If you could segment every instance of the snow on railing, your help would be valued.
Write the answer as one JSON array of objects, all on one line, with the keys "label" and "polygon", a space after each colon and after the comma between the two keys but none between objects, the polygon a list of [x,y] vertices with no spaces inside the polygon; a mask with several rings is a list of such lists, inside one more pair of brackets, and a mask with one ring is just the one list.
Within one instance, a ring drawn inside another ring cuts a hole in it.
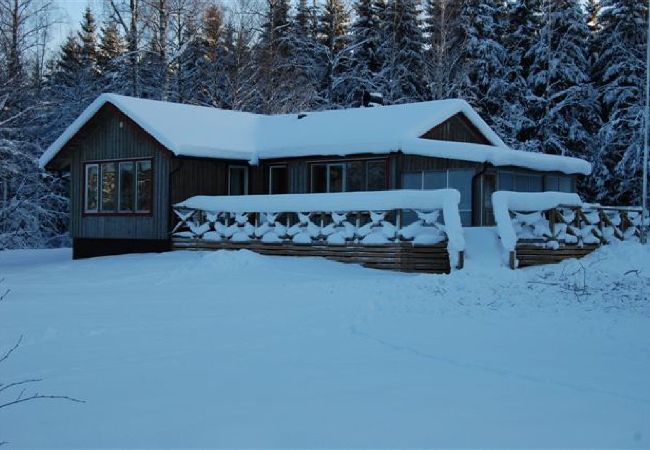
[{"label": "snow on railing", "polygon": [[172,231],[172,237],[198,239],[216,242],[281,244],[324,245],[340,246],[349,243],[365,245],[380,245],[410,241],[414,245],[433,245],[446,242],[452,268],[457,267],[465,245],[458,208],[460,197],[458,190],[444,189],[432,191],[398,190],[390,191],[334,193],[233,196],[196,196],[174,205],[174,212],[179,219]]},{"label": "snow on railing", "polygon": [[529,193],[499,191],[492,194],[492,200],[497,230],[503,246],[510,254],[510,266],[517,267],[515,251],[518,243],[532,244],[543,248],[556,250],[563,246],[582,247],[586,245],[599,245],[606,244],[614,240],[627,240],[640,237],[641,227],[641,208],[627,207],[610,207],[594,204],[584,203],[577,194],[555,192]]}]

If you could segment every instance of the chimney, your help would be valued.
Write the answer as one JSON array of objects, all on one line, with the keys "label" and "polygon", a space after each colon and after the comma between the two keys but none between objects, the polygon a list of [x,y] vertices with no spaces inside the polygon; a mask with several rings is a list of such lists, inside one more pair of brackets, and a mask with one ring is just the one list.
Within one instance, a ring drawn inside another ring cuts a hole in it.
[{"label": "chimney", "polygon": [[384,101],[383,94],[378,92],[370,92],[364,91],[362,98],[362,107],[369,107],[384,106]]}]

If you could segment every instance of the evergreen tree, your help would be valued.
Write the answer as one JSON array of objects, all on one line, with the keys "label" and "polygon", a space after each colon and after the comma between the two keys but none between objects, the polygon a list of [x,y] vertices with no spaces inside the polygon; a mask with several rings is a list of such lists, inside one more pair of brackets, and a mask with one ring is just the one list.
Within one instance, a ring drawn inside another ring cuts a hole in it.
[{"label": "evergreen tree", "polygon": [[381,58],[380,51],[383,42],[384,34],[382,17],[385,10],[385,2],[378,0],[358,0],[354,5],[355,19],[351,26],[350,42],[345,51],[345,66],[346,72],[338,86],[339,91],[345,106],[360,105],[364,92],[376,91],[381,87],[378,78],[383,65]]},{"label": "evergreen tree", "polygon": [[101,29],[100,40],[97,53],[97,63],[102,89],[107,92],[126,93],[126,84],[124,70],[126,46],[115,21],[108,21]]},{"label": "evergreen tree", "polygon": [[594,72],[598,85],[604,123],[599,134],[600,150],[597,157],[594,174],[597,185],[597,195],[599,200],[608,204],[639,204],[642,170],[643,132],[646,34],[647,26],[647,3],[633,0],[603,0],[599,20],[601,38]]},{"label": "evergreen tree", "polygon": [[506,52],[504,47],[497,39],[502,33],[499,19],[500,9],[492,2],[485,2],[481,0],[465,0],[460,13],[459,27],[463,38],[459,57],[462,71],[458,85],[457,95],[465,99],[490,123],[499,131],[502,131],[498,119],[504,115],[501,109],[504,105],[505,95],[509,87],[506,82],[505,75]]},{"label": "evergreen tree", "polygon": [[93,12],[90,7],[87,7],[84,12],[83,18],[80,31],[78,33],[78,37],[81,43],[81,56],[84,66],[94,71],[96,70],[97,58],[97,27]]},{"label": "evergreen tree", "polygon": [[425,62],[423,55],[424,41],[419,17],[420,13],[417,0],[393,0],[387,4],[385,12],[385,39],[380,49],[383,65],[380,78],[383,86],[381,90],[387,103],[409,103],[426,99]]},{"label": "evergreen tree", "polygon": [[545,20],[538,44],[530,51],[533,59],[528,79],[533,96],[532,108],[528,112],[536,123],[542,151],[546,153],[589,158],[588,152],[591,146],[592,136],[590,128],[598,120],[594,92],[590,83],[587,42],[590,36],[583,11],[578,0],[556,0],[545,4]]},{"label": "evergreen tree", "polygon": [[315,63],[321,66],[321,77],[320,96],[324,107],[337,107],[345,100],[336,95],[338,85],[345,70],[345,60],[344,52],[347,42],[347,35],[349,23],[349,14],[341,0],[326,0],[321,7],[318,17],[318,44]]},{"label": "evergreen tree", "polygon": [[430,96],[435,99],[441,99],[451,97],[455,91],[459,67],[459,56],[458,52],[462,37],[459,25],[459,18],[462,0],[425,0],[424,30],[427,36],[428,50],[426,54],[428,62],[427,69],[427,74]]}]

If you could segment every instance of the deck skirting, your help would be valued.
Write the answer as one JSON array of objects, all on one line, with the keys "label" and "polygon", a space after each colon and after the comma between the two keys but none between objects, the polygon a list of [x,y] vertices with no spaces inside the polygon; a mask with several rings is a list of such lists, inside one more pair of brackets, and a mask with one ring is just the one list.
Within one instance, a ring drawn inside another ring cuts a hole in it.
[{"label": "deck skirting", "polygon": [[[265,243],[257,241],[248,242],[212,241],[202,239],[182,238],[172,238],[172,250],[236,250],[247,249],[263,255],[284,256],[300,256],[323,257],[331,260],[348,263],[356,263],[368,268],[385,269],[406,272],[441,273],[447,273],[451,271],[450,260],[446,242],[433,245],[414,245],[408,242],[404,242],[375,245],[364,245],[351,243],[344,245],[325,245],[313,244],[303,245],[291,243]],[[462,266],[463,258],[461,253],[458,266]]]}]

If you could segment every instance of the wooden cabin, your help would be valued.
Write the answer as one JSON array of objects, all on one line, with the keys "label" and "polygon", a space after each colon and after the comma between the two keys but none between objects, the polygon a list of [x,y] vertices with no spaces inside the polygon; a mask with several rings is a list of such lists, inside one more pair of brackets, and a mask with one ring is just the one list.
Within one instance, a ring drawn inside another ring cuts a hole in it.
[{"label": "wooden cabin", "polygon": [[169,250],[173,217],[172,205],[196,195],[224,196],[231,195],[339,192],[455,188],[462,194],[459,209],[463,226],[485,226],[494,224],[490,196],[495,190],[575,192],[577,176],[590,174],[590,164],[579,159],[510,150],[466,101],[453,99],[410,104],[268,116],[248,113],[103,94],[94,101],[45,152],[39,163],[49,171],[70,171],[71,227],[75,258],[132,252]]}]

